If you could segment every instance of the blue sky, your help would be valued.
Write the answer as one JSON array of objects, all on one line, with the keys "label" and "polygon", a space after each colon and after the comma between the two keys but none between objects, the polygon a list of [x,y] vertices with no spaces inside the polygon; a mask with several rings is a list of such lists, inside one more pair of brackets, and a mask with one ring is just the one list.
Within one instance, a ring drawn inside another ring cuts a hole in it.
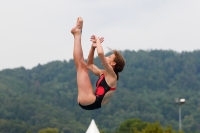
[{"label": "blue sky", "polygon": [[91,47],[90,36],[94,34],[105,38],[103,45],[105,53],[109,50],[105,47],[121,50],[149,50],[154,49],[173,50],[178,52],[185,51],[200,50],[200,14],[200,0],[176,0],[162,0],[114,0],[83,0],[36,0],[32,1],[22,0],[17,1],[13,0],[6,1],[4,0],[0,0],[0,62],[1,60],[0,69],[23,67],[30,69],[40,64],[45,64],[51,61],[58,60],[68,60],[73,58],[73,37],[70,32],[71,28],[75,25],[77,17],[81,16],[84,21],[83,36],[82,43],[85,59]]}]

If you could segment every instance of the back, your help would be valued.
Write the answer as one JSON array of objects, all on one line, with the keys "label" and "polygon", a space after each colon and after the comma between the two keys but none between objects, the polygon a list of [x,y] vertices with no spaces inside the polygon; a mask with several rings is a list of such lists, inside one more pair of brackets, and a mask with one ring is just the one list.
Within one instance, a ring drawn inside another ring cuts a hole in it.
[{"label": "back", "polygon": [[116,89],[117,88],[113,88],[108,85],[105,79],[105,77],[103,73],[98,80],[96,84],[96,90],[95,94],[98,98],[99,99],[100,97],[101,101],[101,105],[103,105],[107,103],[108,103],[108,102],[114,93]]}]

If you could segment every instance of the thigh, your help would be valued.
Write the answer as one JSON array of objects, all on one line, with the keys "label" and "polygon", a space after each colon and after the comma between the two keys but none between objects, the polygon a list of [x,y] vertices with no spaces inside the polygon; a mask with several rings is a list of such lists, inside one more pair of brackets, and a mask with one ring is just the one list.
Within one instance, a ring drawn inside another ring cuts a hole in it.
[{"label": "thigh", "polygon": [[77,67],[77,78],[78,94],[78,102],[82,104],[83,105],[88,105],[94,102],[96,98],[94,94],[92,86],[89,75],[87,67],[85,63],[83,63]]}]

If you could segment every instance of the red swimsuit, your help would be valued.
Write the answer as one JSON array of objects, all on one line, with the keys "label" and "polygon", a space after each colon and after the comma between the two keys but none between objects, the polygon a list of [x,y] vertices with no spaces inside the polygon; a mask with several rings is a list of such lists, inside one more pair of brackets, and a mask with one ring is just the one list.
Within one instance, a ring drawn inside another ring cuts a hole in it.
[{"label": "red swimsuit", "polygon": [[96,109],[101,108],[101,103],[106,93],[111,90],[116,90],[116,88],[113,88],[109,87],[105,80],[105,75],[104,77],[103,73],[97,81],[96,86],[96,90],[95,94],[96,98],[95,102],[90,105],[84,106],[79,103],[80,106],[84,109],[88,110],[92,110]]}]

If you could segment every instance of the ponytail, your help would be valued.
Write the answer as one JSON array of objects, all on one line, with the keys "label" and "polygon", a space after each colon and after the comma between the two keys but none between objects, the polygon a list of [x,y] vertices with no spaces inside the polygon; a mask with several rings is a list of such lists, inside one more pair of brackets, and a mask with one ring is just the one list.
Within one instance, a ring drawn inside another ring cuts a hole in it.
[{"label": "ponytail", "polygon": [[117,71],[114,71],[117,76],[117,81],[119,79],[119,75]]}]

